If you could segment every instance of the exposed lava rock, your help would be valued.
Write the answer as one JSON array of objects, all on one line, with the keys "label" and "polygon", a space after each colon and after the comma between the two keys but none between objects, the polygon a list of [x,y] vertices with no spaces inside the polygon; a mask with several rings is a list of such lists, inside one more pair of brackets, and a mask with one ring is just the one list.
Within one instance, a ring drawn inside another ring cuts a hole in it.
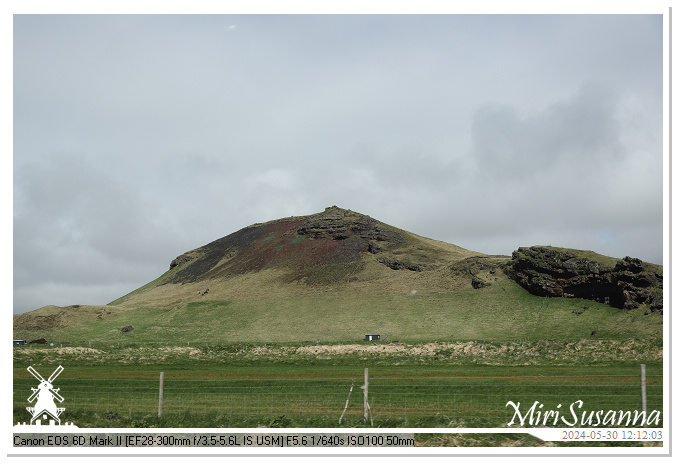
[{"label": "exposed lava rock", "polygon": [[507,275],[533,294],[540,296],[555,297],[575,297],[597,301],[620,309],[632,309],[644,304],[649,305],[651,311],[663,312],[662,293],[662,273],[657,272],[637,258],[626,257],[618,261],[613,268],[607,267],[602,263],[583,257],[576,256],[575,251],[562,251],[545,247],[522,248],[512,252],[512,258],[505,271]]},{"label": "exposed lava rock", "polygon": [[478,289],[486,287],[491,285],[492,276],[497,272],[494,264],[488,262],[486,258],[475,256],[460,261],[451,266],[450,269],[456,274],[462,276],[471,276],[471,288]]},{"label": "exposed lava rock", "polygon": [[[381,226],[379,222],[367,216],[365,216],[349,211],[343,214],[334,214],[331,210],[328,214],[324,214],[306,221],[296,230],[297,234],[304,236],[309,236],[315,239],[328,238],[334,240],[343,240],[353,236],[357,236],[365,240],[399,243],[403,241],[403,237],[397,232]],[[359,219],[351,220],[342,219],[347,217],[352,218],[356,217]]]},{"label": "exposed lava rock", "polygon": [[392,269],[397,270],[408,270],[412,271],[421,272],[423,268],[419,265],[404,261],[400,261],[392,258],[378,258],[377,260],[381,263]]},{"label": "exposed lava rock", "polygon": [[341,216],[337,215],[326,215],[307,221],[296,230],[299,235],[308,235],[314,238],[330,238],[334,240],[342,240],[349,237],[348,224],[343,221]]},{"label": "exposed lava rock", "polygon": [[191,261],[195,258],[186,254],[184,254],[177,257],[173,260],[171,261],[170,265],[170,269],[171,269],[177,266]]},{"label": "exposed lava rock", "polygon": [[384,249],[378,242],[374,241],[370,241],[368,244],[368,251],[373,254],[376,254],[381,252],[385,250]]},{"label": "exposed lava rock", "polygon": [[472,276],[471,284],[474,289],[479,289],[490,285],[490,284],[483,280],[478,278],[479,277],[474,276],[473,278]]}]

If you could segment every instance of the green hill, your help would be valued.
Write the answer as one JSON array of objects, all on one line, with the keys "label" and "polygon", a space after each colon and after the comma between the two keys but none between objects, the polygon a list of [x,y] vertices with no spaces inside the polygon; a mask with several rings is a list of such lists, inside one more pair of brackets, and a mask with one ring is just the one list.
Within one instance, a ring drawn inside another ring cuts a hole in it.
[{"label": "green hill", "polygon": [[[45,307],[29,313],[14,316],[14,338],[33,340],[43,338],[52,343],[129,343],[197,344],[260,343],[316,341],[329,342],[355,342],[370,332],[403,342],[477,340],[491,341],[609,339],[662,340],[662,312],[649,309],[657,300],[657,290],[653,300],[622,310],[601,302],[578,298],[549,298],[538,294],[511,271],[517,268],[509,256],[490,256],[412,234],[353,211],[331,207],[318,214],[281,219],[253,225],[172,259],[169,270],[157,279],[104,306]],[[614,259],[588,253],[589,262],[601,262],[601,267],[611,267]],[[584,254],[571,250],[560,262],[573,262]],[[661,292],[662,267],[652,269],[656,279],[659,275]],[[531,284],[539,276],[529,274]]]}]

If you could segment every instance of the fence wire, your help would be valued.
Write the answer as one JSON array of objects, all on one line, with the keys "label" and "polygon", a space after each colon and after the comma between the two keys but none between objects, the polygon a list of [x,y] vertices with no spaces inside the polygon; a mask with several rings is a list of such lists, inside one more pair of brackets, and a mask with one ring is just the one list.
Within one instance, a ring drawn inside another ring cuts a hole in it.
[{"label": "fence wire", "polygon": [[[377,422],[391,418],[438,416],[456,420],[458,424],[492,426],[507,424],[515,411],[506,405],[510,401],[521,405],[524,411],[536,402],[543,406],[536,407],[536,411],[560,408],[566,412],[572,403],[583,401],[582,411],[641,410],[640,378],[631,375],[619,376],[604,375],[600,376],[536,376],[425,378],[369,378],[369,405],[372,416]],[[162,414],[208,414],[270,416],[308,416],[339,417],[347,407],[345,417],[363,415],[363,391],[356,387],[346,403],[353,381],[358,388],[363,379],[173,379],[167,374],[164,379]],[[59,379],[59,394],[66,399],[59,406],[72,411],[86,411],[137,417],[158,414],[159,379],[63,377]],[[647,380],[647,410],[663,410],[662,375],[648,375]],[[27,400],[36,386],[29,378],[15,379],[13,399],[15,414],[29,404]],[[19,420],[26,420],[23,414]]]}]

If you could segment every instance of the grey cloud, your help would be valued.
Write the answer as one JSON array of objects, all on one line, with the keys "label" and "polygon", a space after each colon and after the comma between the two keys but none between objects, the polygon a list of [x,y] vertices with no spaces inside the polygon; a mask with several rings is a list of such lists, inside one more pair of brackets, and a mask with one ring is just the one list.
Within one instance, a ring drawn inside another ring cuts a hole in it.
[{"label": "grey cloud", "polygon": [[662,259],[662,181],[662,18],[654,16],[466,15],[194,15],[190,16],[62,15],[16,15],[14,21],[14,311],[26,311],[45,304],[102,304],[157,277],[175,256],[256,222],[315,212],[335,203],[416,233],[483,252],[509,254],[515,247],[543,242],[601,250],[615,256],[630,254],[656,262]]},{"label": "grey cloud", "polygon": [[611,91],[600,86],[589,85],[584,87],[570,100],[557,103],[535,114],[521,115],[517,109],[509,105],[480,109],[474,119],[473,134],[475,158],[479,169],[489,175],[503,173],[508,179],[517,178],[522,179],[553,174],[555,169],[565,170],[568,175],[576,174],[569,167],[575,167],[583,173],[592,172],[603,163],[612,162],[624,155],[619,139],[621,135],[619,125],[615,118],[615,108],[616,98]]},{"label": "grey cloud", "polygon": [[119,287],[124,284],[131,287],[140,279],[147,279],[162,268],[155,264],[173,242],[171,229],[162,224],[162,217],[155,216],[159,210],[148,203],[142,192],[132,184],[128,184],[121,178],[113,179],[86,159],[74,156],[61,156],[55,155],[40,164],[28,163],[15,170],[15,211],[14,220],[15,252],[22,259],[15,263],[15,286],[19,288],[30,286],[42,281],[75,286],[110,284]]}]

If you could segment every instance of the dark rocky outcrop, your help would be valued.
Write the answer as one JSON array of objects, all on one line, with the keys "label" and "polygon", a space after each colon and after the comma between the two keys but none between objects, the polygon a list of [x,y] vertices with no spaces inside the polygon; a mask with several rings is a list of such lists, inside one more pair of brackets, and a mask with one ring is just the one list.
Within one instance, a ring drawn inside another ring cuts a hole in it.
[{"label": "dark rocky outcrop", "polygon": [[493,276],[496,272],[495,264],[490,262],[487,258],[476,256],[459,261],[449,268],[457,275],[471,278],[471,286],[475,289],[479,289],[490,286],[492,285],[491,281],[498,279]]},{"label": "dark rocky outcrop", "polygon": [[123,327],[121,330],[122,333],[126,333],[134,330],[134,327],[130,325],[129,326]]},{"label": "dark rocky outcrop", "polygon": [[[315,217],[306,221],[296,229],[297,234],[310,237],[316,239],[328,238],[334,240],[344,240],[353,236],[357,236],[365,240],[373,241],[372,252],[375,252],[376,248],[374,242],[382,242],[399,243],[403,241],[403,237],[398,232],[382,226],[379,222],[367,216],[365,216],[349,211],[343,213],[330,209],[326,209],[326,214]],[[344,220],[344,217],[359,218],[351,221]]]},{"label": "dark rocky outcrop", "polygon": [[662,293],[663,276],[661,268],[644,262],[636,258],[626,257],[613,265],[590,258],[583,252],[545,247],[529,247],[514,251],[505,271],[508,276],[530,292],[538,296],[557,297],[574,297],[597,301],[620,309],[632,309],[647,304],[650,311],[663,312]]},{"label": "dark rocky outcrop", "polygon": [[175,267],[186,263],[191,261],[195,258],[187,254],[184,254],[177,257],[173,260],[171,261],[170,265],[170,269],[174,268]]},{"label": "dark rocky outcrop", "polygon": [[474,289],[478,289],[491,285],[491,284],[475,276],[473,276],[471,282],[471,284]]},{"label": "dark rocky outcrop", "polygon": [[375,241],[370,241],[368,244],[368,251],[373,254],[376,254],[381,252],[384,251],[384,247],[379,243]]},{"label": "dark rocky outcrop", "polygon": [[346,224],[339,215],[322,215],[324,216],[307,221],[297,229],[297,234],[310,236],[314,238],[330,238],[334,240],[340,240],[348,238],[348,228]]},{"label": "dark rocky outcrop", "polygon": [[391,258],[378,258],[377,261],[392,269],[397,270],[408,270],[412,271],[421,272],[422,268],[420,265],[411,263],[407,261],[402,261]]}]

